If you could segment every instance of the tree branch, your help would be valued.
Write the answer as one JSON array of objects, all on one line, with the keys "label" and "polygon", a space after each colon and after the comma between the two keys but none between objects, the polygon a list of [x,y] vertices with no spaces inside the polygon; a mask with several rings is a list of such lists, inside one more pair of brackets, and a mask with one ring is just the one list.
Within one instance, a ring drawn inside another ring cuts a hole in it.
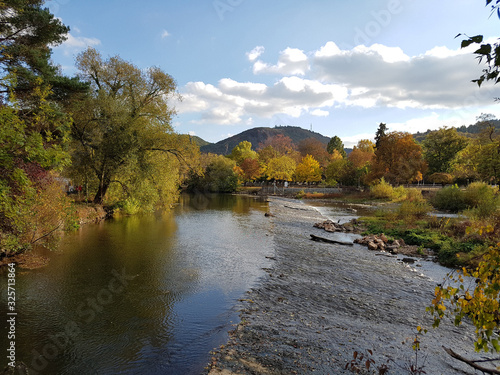
[{"label": "tree branch", "polygon": [[460,355],[449,348],[442,346],[445,351],[452,357],[463,362],[476,369],[483,372],[484,373],[496,375],[500,375],[500,371],[495,369],[487,368],[484,367],[475,363],[475,361],[470,360]]}]

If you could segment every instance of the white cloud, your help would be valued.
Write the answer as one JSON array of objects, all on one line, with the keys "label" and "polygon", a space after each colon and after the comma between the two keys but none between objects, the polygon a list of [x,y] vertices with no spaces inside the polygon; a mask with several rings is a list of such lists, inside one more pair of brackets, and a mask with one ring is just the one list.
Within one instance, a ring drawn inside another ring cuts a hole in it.
[{"label": "white cloud", "polygon": [[309,68],[308,56],[300,49],[287,47],[283,52],[281,52],[277,63],[273,65],[265,63],[260,60],[255,61],[253,68],[254,74],[267,74],[290,75],[305,75]]},{"label": "white cloud", "polygon": [[202,124],[240,125],[257,123],[263,119],[270,119],[282,115],[295,120],[305,114],[326,118],[335,110],[351,108],[369,108],[375,110],[387,108],[429,110],[435,113],[415,120],[392,124],[394,130],[424,131],[431,127],[452,126],[436,114],[444,111],[463,112],[468,108],[474,113],[492,103],[492,98],[500,96],[499,88],[493,85],[479,89],[469,81],[481,73],[481,69],[472,55],[461,50],[451,50],[445,47],[436,47],[418,56],[409,56],[400,48],[376,44],[369,47],[363,46],[342,50],[333,42],[328,42],[317,50],[307,52],[294,48],[288,48],[280,52],[277,64],[269,64],[259,59],[265,48],[259,45],[246,55],[253,64],[254,74],[274,74],[278,76],[274,83],[268,84],[257,82],[240,82],[230,78],[221,79],[216,85],[200,82],[190,82],[180,90],[184,100],[176,105],[179,113],[198,113],[197,123]]},{"label": "white cloud", "polygon": [[86,49],[88,47],[92,47],[97,46],[101,44],[100,40],[96,38],[90,38],[79,36],[75,36],[68,32],[67,39],[61,45],[55,48],[62,48],[64,55],[70,55],[82,50]]},{"label": "white cloud", "polygon": [[318,117],[328,117],[330,114],[330,112],[323,110],[319,109],[315,109],[310,112],[311,115]]},{"label": "white cloud", "polygon": [[478,88],[469,82],[480,74],[480,69],[471,53],[465,54],[461,51],[453,51],[442,47],[434,48],[426,53],[417,56],[409,57],[399,48],[391,48],[380,45],[374,45],[370,47],[360,46],[348,51],[339,52],[327,44],[315,54],[311,66],[311,74],[320,81],[346,85],[351,91],[347,105],[355,105],[365,107],[422,108],[420,109],[460,108],[468,104],[468,97],[478,98]]},{"label": "white cloud", "polygon": [[167,30],[163,30],[161,34],[161,38],[164,39],[170,36],[171,35]]},{"label": "white cloud", "polygon": [[249,61],[253,62],[258,58],[264,53],[265,49],[263,46],[257,46],[251,51],[246,53],[247,57],[248,57]]}]

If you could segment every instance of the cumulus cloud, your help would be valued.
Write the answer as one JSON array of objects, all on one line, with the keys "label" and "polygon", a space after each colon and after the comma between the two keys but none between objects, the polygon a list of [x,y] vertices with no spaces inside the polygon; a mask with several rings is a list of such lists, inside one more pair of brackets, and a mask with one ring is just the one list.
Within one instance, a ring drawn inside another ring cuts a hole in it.
[{"label": "cumulus cloud", "polygon": [[68,55],[73,54],[78,51],[86,49],[87,47],[91,47],[96,46],[101,44],[100,40],[96,38],[90,38],[79,36],[75,36],[68,32],[66,41],[61,44],[58,48],[62,48],[64,50],[64,54]]},{"label": "cumulus cloud", "polygon": [[249,61],[253,62],[258,58],[264,53],[265,49],[263,46],[257,46],[251,51],[246,53],[247,57],[248,57]]},{"label": "cumulus cloud", "polygon": [[281,52],[277,64],[271,64],[265,63],[260,60],[254,61],[253,70],[254,74],[266,74],[289,75],[305,75],[309,68],[309,63],[307,55],[300,49],[287,47],[284,51]]},{"label": "cumulus cloud", "polygon": [[315,54],[312,64],[312,73],[315,78],[325,82],[329,82],[344,85],[350,89],[349,105],[355,105],[365,107],[381,106],[386,107],[434,109],[443,108],[458,108],[467,104],[465,99],[471,96],[477,96],[478,89],[470,83],[475,73],[479,71],[477,63],[471,54],[460,51],[453,51],[443,47],[434,48],[421,55],[409,57],[399,48],[374,45],[370,47],[360,46],[348,51],[344,51],[327,44]]},{"label": "cumulus cloud", "polygon": [[161,34],[161,38],[164,39],[170,36],[171,35],[167,30],[163,30]]},{"label": "cumulus cloud", "polygon": [[[201,113],[200,123],[233,124],[249,122],[252,117],[269,118],[277,114],[285,114],[295,118],[312,110],[331,106],[346,99],[347,92],[345,88],[335,85],[322,83],[297,77],[284,77],[274,84],[269,86],[264,84],[248,82],[238,82],[228,78],[220,80],[217,86],[212,85],[201,82],[190,82],[184,88],[182,94],[183,98],[182,102],[176,104],[178,113],[193,112],[197,111]],[[321,112],[315,112],[315,116],[325,116],[325,110]]]},{"label": "cumulus cloud", "polygon": [[[306,114],[318,117],[329,117],[333,109],[352,108],[379,108],[412,109],[437,111],[448,110],[463,111],[463,108],[477,108],[491,103],[493,97],[500,96],[496,87],[479,89],[469,81],[479,75],[481,70],[471,53],[460,49],[454,50],[444,47],[436,47],[416,56],[409,56],[400,47],[390,47],[379,44],[343,49],[333,42],[329,42],[316,50],[307,52],[290,47],[280,52],[277,63],[273,64],[264,62],[260,58],[264,51],[264,46],[257,46],[247,54],[255,75],[272,74],[277,76],[274,83],[242,82],[229,78],[220,79],[215,85],[202,82],[189,82],[181,90],[184,100],[176,105],[179,113],[199,113],[198,123],[223,124],[250,124],[257,119],[270,119],[277,115],[285,115],[295,119]],[[418,130],[422,126],[443,124],[434,114],[418,121],[394,124],[394,129]],[[419,124],[427,121],[427,125]]]}]

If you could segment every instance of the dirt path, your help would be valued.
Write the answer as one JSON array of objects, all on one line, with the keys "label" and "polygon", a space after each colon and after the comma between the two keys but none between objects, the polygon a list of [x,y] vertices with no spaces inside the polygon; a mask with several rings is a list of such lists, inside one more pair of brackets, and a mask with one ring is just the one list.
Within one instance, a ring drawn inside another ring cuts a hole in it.
[{"label": "dirt path", "polygon": [[[344,246],[310,241],[309,236],[319,230],[312,227],[314,223],[324,220],[317,210],[298,201],[272,197],[269,208],[274,217],[269,218],[274,231],[275,259],[273,268],[268,271],[268,276],[259,287],[249,292],[243,303],[241,314],[242,321],[231,334],[230,342],[215,353],[208,373],[212,375],[221,374],[353,374],[344,368],[353,358],[353,353],[372,350],[373,368],[386,364],[389,368],[388,374],[410,374],[404,368],[415,362],[415,353],[411,348],[418,324],[430,327],[433,321],[425,309],[432,299],[435,283],[394,259],[376,255],[360,245]],[[418,354],[418,365],[423,365],[427,374],[475,374],[474,370],[448,356],[442,349],[442,344],[469,358],[477,356],[472,349],[473,328],[467,327],[458,329],[450,324],[442,324],[438,330],[431,330],[421,338],[421,350]],[[359,373],[373,373],[364,370]]]}]

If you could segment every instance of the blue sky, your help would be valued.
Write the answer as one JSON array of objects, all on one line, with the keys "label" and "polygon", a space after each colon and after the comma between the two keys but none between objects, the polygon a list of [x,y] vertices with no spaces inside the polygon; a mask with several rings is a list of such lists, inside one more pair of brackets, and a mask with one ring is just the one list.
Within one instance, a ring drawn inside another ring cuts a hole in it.
[{"label": "blue sky", "polygon": [[74,61],[76,55],[88,46],[94,47],[105,56],[118,55],[142,68],[158,66],[176,79],[183,101],[174,104],[178,113],[173,122],[176,132],[195,134],[210,142],[215,142],[250,128],[260,126],[291,125],[313,130],[330,137],[337,134],[349,148],[360,139],[373,137],[380,122],[386,122],[390,130],[415,132],[447,126],[470,125],[482,113],[490,113],[500,118],[500,105],[492,100],[500,95],[500,86],[487,85],[479,89],[470,81],[480,75],[482,69],[470,50],[460,50],[460,38],[454,39],[458,33],[481,34],[488,38],[499,38],[500,20],[491,15],[483,0],[360,0],[356,1],[326,0],[266,0],[145,0],[141,2],[125,0],[50,0],[45,3],[71,30],[68,40],[54,49],[53,60],[69,75],[75,75]]}]

